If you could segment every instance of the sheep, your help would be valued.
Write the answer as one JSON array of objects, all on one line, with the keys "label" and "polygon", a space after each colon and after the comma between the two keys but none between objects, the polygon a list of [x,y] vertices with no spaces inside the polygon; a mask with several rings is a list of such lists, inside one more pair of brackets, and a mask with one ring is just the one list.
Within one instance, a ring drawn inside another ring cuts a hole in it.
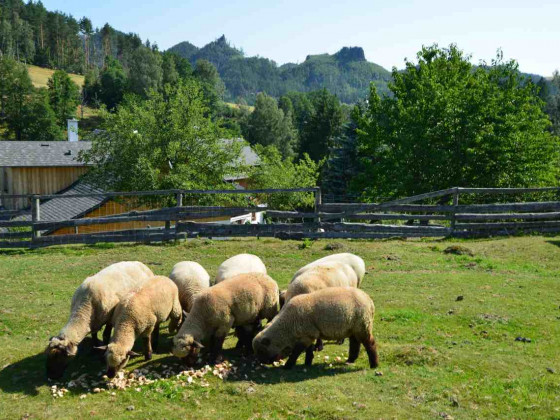
[{"label": "sheep", "polygon": [[175,283],[165,276],[153,276],[141,288],[128,294],[115,308],[113,318],[114,334],[108,346],[97,347],[101,350],[105,350],[105,355],[107,366],[107,376],[111,378],[115,376],[118,371],[125,367],[130,357],[140,356],[132,350],[136,338],[140,336],[144,341],[144,358],[149,361],[152,357],[152,346],[157,349],[160,324],[170,318],[169,331],[172,334],[176,332],[182,316],[182,310],[179,298],[179,292]]},{"label": "sheep", "polygon": [[79,343],[91,332],[93,340],[93,345],[97,347],[100,343],[96,333],[106,324],[103,336],[105,342],[109,341],[111,330],[111,319],[113,310],[120,300],[126,293],[139,287],[153,275],[152,271],[146,266],[140,262],[134,261],[127,261],[113,264],[105,268],[93,276],[87,278],[76,290],[72,298],[71,309],[69,320],[56,337],[51,337],[45,352],[47,356],[47,376],[52,379],[61,378],[69,362],[77,353]]},{"label": "sheep", "polygon": [[179,300],[184,311],[190,312],[192,307],[193,301],[196,294],[210,286],[210,277],[206,270],[198,263],[190,261],[184,261],[176,264],[171,271],[169,278],[177,285],[179,292]]},{"label": "sheep", "polygon": [[238,254],[226,260],[218,267],[218,271],[216,277],[216,284],[239,274],[250,273],[258,273],[267,274],[267,270],[261,259],[255,255],[249,254]]},{"label": "sheep", "polygon": [[336,254],[332,254],[312,262],[301,268],[295,273],[294,279],[299,275],[305,271],[313,267],[320,265],[329,264],[333,262],[338,262],[347,264],[352,267],[358,279],[358,287],[359,287],[366,273],[365,263],[362,258],[350,253],[340,253]]},{"label": "sheep", "polygon": [[353,269],[348,265],[344,263],[335,262],[332,262],[321,265],[313,266],[304,271],[300,270],[292,280],[284,296],[285,303],[289,302],[294,297],[301,294],[310,293],[328,287],[357,287],[359,279]]},{"label": "sheep", "polygon": [[192,366],[196,361],[201,348],[209,346],[210,360],[215,361],[220,355],[225,337],[232,327],[237,327],[243,341],[251,348],[252,339],[259,328],[262,319],[271,320],[278,312],[278,301],[279,295],[277,283],[267,275],[262,273],[248,273],[237,275],[211,287],[198,294],[194,302],[192,310],[186,317],[178,333],[174,338],[173,354],[185,361],[188,366]]},{"label": "sheep", "polygon": [[308,294],[297,296],[289,301],[276,318],[255,336],[252,345],[257,358],[263,363],[269,364],[289,356],[284,368],[289,369],[294,366],[299,355],[304,351],[306,352],[305,365],[311,366],[313,358],[313,343],[319,339],[338,340],[349,337],[350,347],[347,363],[351,364],[355,362],[359,354],[361,344],[365,346],[369,359],[370,369],[378,366],[377,346],[372,331],[375,308],[371,298],[364,292],[356,288],[348,287],[333,287],[324,289]]}]

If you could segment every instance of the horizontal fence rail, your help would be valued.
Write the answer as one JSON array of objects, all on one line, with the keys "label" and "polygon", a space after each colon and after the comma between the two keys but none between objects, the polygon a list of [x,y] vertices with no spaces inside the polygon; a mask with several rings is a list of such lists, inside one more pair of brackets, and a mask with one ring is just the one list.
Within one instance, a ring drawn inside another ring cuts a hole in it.
[{"label": "horizontal fence rail", "polygon": [[[22,210],[0,209],[0,248],[28,248],[70,244],[93,244],[103,242],[128,242],[145,243],[169,241],[200,237],[217,238],[240,237],[274,237],[284,239],[325,238],[369,239],[435,237],[482,237],[530,233],[560,233],[560,187],[536,188],[451,188],[380,203],[322,203],[321,190],[317,187],[288,189],[206,190],[177,190],[126,192],[102,192],[49,195],[0,196],[0,203],[7,203],[12,199],[28,201],[30,208]],[[266,200],[272,194],[303,194],[311,197],[307,208],[287,210],[270,208]],[[72,218],[65,217],[66,207],[74,201],[81,203],[89,200],[96,205],[88,212]],[[207,205],[218,201],[211,199],[223,196],[233,198],[222,205]],[[510,198],[513,202],[487,202],[490,198],[503,196]],[[514,200],[523,194],[531,196],[529,201]],[[110,212],[105,206],[113,200]]]}]

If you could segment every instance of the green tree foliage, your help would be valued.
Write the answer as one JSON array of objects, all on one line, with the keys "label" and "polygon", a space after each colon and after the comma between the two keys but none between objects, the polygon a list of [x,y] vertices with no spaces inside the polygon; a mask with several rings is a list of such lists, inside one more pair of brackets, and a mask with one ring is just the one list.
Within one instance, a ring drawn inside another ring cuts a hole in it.
[{"label": "green tree foliage", "polygon": [[149,90],[161,90],[163,77],[162,64],[162,58],[160,54],[150,48],[144,46],[137,49],[133,52],[130,63],[129,82],[129,90],[134,93],[142,97],[147,97]]},{"label": "green tree foliage", "polygon": [[254,111],[248,117],[243,127],[244,138],[252,145],[257,144],[265,146],[274,146],[282,155],[285,158],[293,154],[297,138],[297,133],[292,124],[291,114],[285,115],[283,110],[278,108],[278,105],[275,99],[261,92],[257,97]]},{"label": "green tree foliage", "polygon": [[[313,161],[305,154],[301,160],[295,161],[293,157],[283,158],[280,152],[273,146],[264,147],[257,144],[254,148],[260,158],[260,164],[253,168],[250,179],[252,186],[256,188],[288,188],[311,187],[316,186],[320,171],[320,165]],[[286,193],[284,194],[271,194],[266,197],[266,201],[270,208],[282,210],[303,210],[312,208],[314,204],[314,197],[312,193]]]},{"label": "green tree foliage", "polygon": [[318,161],[324,158],[327,154],[334,138],[339,135],[344,119],[344,115],[339,101],[337,97],[324,89],[308,94],[313,105],[313,111],[309,118],[304,124],[300,139],[300,146],[299,150],[300,154],[307,153],[313,160]]},{"label": "green tree foliage", "polygon": [[490,65],[474,67],[455,45],[443,50],[435,45],[422,49],[418,54],[418,63],[407,62],[405,71],[393,70],[392,97],[380,98],[373,85],[367,109],[357,117],[361,163],[361,174],[356,177],[354,188],[369,199],[406,196],[454,186],[489,187],[521,187],[557,184],[559,142],[548,130],[550,124],[543,110],[543,104],[537,95],[535,86],[520,75],[515,61],[503,62],[500,54]]},{"label": "green tree foliage", "polygon": [[[323,195],[326,201],[335,202],[350,202],[354,201],[354,195],[350,190],[350,185],[352,181],[358,174],[358,146],[355,120],[352,120],[343,126],[340,134],[333,139],[331,148],[327,159],[323,167],[321,184]],[[359,112],[359,107],[355,112]]]},{"label": "green tree foliage", "polygon": [[51,141],[62,140],[64,136],[63,130],[57,123],[56,114],[50,106],[48,92],[44,89],[40,89],[36,94],[30,97],[26,105],[21,119],[22,125],[22,129],[21,140],[40,141]]},{"label": "green tree foliage", "polygon": [[204,95],[207,101],[208,108],[213,111],[217,108],[218,102],[222,100],[225,92],[225,87],[215,66],[210,62],[201,59],[197,61],[193,74],[202,84],[204,92]]},{"label": "green tree foliage", "polygon": [[106,62],[106,66],[100,74],[99,79],[99,98],[103,104],[105,104],[109,110],[114,109],[122,100],[127,88],[128,80],[125,72],[119,61],[110,57],[107,57]]},{"label": "green tree foliage", "polygon": [[546,102],[546,111],[550,118],[552,124],[551,129],[552,133],[557,136],[560,136],[560,74],[557,70],[553,76],[551,86],[543,86],[540,95]]},{"label": "green tree foliage", "polygon": [[79,22],[79,28],[82,35],[84,39],[84,69],[89,69],[91,60],[90,56],[91,54],[90,39],[93,33],[93,26],[91,21],[88,17],[83,17]]},{"label": "green tree foliage", "polygon": [[202,90],[199,83],[191,79],[173,86],[167,85],[162,93],[155,90],[149,90],[146,101],[131,97],[125,100],[115,113],[106,113],[102,129],[92,136],[92,149],[81,157],[85,161],[95,165],[89,175],[94,183],[110,190],[151,190],[180,188],[195,189],[228,188],[223,178],[228,175],[235,175],[246,169],[239,166],[241,145],[235,142],[226,146],[219,138],[219,129],[207,116]]},{"label": "green tree foliage", "polygon": [[49,101],[51,106],[55,113],[58,124],[63,127],[66,125],[67,119],[75,117],[77,107],[80,102],[80,94],[78,86],[72,81],[67,73],[62,70],[56,70],[47,82],[49,95]]},{"label": "green tree foliage", "polygon": [[33,87],[27,71],[26,66],[8,57],[0,57],[0,87],[1,109],[4,118],[8,129],[7,133],[8,137],[14,136],[16,140],[21,140],[24,126],[23,117],[26,111],[26,104],[28,100],[28,96],[32,93]]},{"label": "green tree foliage", "polygon": [[5,125],[4,136],[9,139],[24,140],[57,140],[62,137],[62,133],[56,122],[55,114],[49,104],[45,89],[34,91],[26,66],[8,57],[0,57],[0,89],[1,107],[0,114]]}]

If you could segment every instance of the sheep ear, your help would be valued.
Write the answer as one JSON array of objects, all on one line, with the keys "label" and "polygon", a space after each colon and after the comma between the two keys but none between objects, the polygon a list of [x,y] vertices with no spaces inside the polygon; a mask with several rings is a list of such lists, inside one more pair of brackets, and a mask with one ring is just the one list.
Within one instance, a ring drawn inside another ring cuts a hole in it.
[{"label": "sheep ear", "polygon": [[135,358],[133,357],[138,357],[142,356],[142,355],[138,353],[131,350],[127,352],[127,356],[131,357]]},{"label": "sheep ear", "polygon": [[95,350],[104,351],[106,351],[108,347],[107,345],[102,345],[104,346],[98,346],[94,347]]},{"label": "sheep ear", "polygon": [[193,346],[197,348],[201,348],[200,349],[204,348],[204,345],[203,345],[199,342],[195,340],[194,342],[193,340]]}]

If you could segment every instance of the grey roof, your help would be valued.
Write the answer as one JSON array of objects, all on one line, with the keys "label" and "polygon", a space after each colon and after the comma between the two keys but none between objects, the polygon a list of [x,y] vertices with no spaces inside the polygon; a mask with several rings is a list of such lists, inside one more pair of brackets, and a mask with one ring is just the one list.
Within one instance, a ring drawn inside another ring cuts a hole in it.
[{"label": "grey roof", "polygon": [[240,142],[245,143],[241,150],[241,158],[244,164],[249,166],[253,166],[258,165],[260,161],[259,157],[249,145],[241,138],[237,138],[233,139],[220,139],[226,146],[235,142]]},{"label": "grey roof", "polygon": [[[60,221],[80,218],[95,209],[99,207],[109,199],[104,196],[104,191],[94,187],[82,181],[79,181],[74,184],[62,192],[58,194],[61,198],[54,198],[40,204],[40,215],[41,221]],[[64,198],[65,195],[73,195],[76,194],[100,194],[99,196],[82,198]],[[25,214],[12,220],[31,220],[31,214],[28,210]]]},{"label": "grey roof", "polygon": [[[85,166],[85,164],[77,160],[78,153],[83,150],[89,150],[91,147],[91,142],[87,141],[72,142],[64,141],[52,141],[48,142],[30,141],[0,141],[0,167],[30,167]],[[250,146],[247,145],[242,148],[241,155],[245,165],[252,166],[259,164],[259,156],[254,152]],[[221,139],[226,145],[234,141],[245,141],[242,139]]]},{"label": "grey roof", "polygon": [[0,141],[0,167],[49,167],[72,166],[85,166],[85,164],[77,160],[78,153],[83,150],[89,150],[91,147],[91,142],[87,141],[72,142],[64,141],[51,141],[47,142],[35,141]]}]

